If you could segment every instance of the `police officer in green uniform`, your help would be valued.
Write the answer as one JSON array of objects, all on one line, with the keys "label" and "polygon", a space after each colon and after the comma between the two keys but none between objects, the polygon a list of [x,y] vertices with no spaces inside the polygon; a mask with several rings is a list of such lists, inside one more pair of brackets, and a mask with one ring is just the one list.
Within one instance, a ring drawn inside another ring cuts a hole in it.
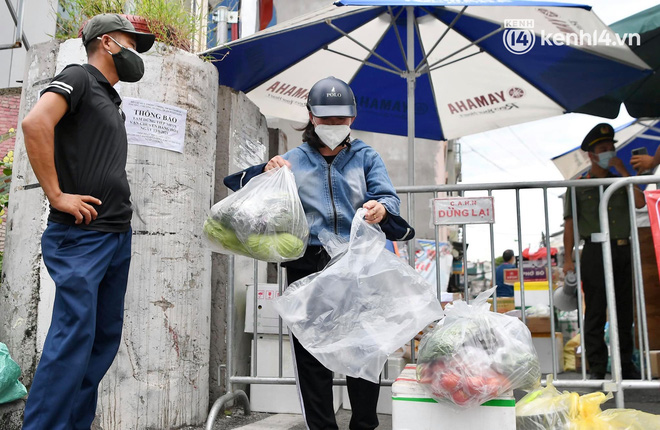
[{"label": "police officer in green uniform", "polygon": [[[600,196],[599,187],[577,187],[575,191],[577,207],[573,213],[570,189],[566,193],[564,204],[564,246],[565,252],[564,273],[574,270],[573,256],[574,242],[573,215],[577,215],[579,238],[585,241],[581,257],[581,273],[585,302],[585,317],[583,335],[585,339],[586,355],[590,370],[591,379],[605,379],[608,359],[608,350],[604,338],[604,328],[607,317],[607,308],[601,243],[592,242],[591,235],[601,231],[599,223],[599,210]],[[633,315],[633,299],[631,263],[629,202],[626,187],[616,191],[610,198],[608,211],[617,314],[618,318],[621,362],[623,379],[639,379],[641,375],[632,361],[633,339],[632,333]],[[587,152],[591,163],[591,168],[581,179],[595,178],[626,177],[630,176],[623,163],[616,155],[614,144],[614,131],[611,125],[602,123],[594,127],[587,135],[581,145],[581,149]],[[644,206],[644,195],[636,186],[634,190],[636,209]],[[618,176],[610,172],[610,167],[617,171]]]}]

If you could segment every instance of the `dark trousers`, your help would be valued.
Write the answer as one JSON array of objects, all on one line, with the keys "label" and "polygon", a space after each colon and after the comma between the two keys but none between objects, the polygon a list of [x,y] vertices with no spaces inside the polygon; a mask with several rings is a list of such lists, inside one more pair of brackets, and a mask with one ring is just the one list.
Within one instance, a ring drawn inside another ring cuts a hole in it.
[{"label": "dark trousers", "polygon": [[[333,373],[324,366],[305,349],[291,333],[291,336],[294,352],[294,366],[296,370],[296,379],[302,403],[303,416],[310,430],[338,430],[333,405],[333,395],[332,386]],[[378,384],[359,378],[347,377],[347,388],[352,409],[352,415],[349,426],[350,430],[371,430],[377,428],[379,423],[376,411],[380,388]],[[318,270],[297,270],[292,267],[287,267],[287,279],[290,284]]]},{"label": "dark trousers", "polygon": [[98,385],[112,363],[117,352],[121,338],[124,309],[124,303],[131,253],[131,231],[123,233],[107,233],[83,230],[77,227],[54,223],[50,223],[42,237],[42,251],[45,264],[56,286],[55,299],[51,323],[25,408],[24,430],[53,430],[90,429],[96,410]]},{"label": "dark trousers", "polygon": [[[591,373],[606,373],[608,354],[607,346],[604,339],[604,329],[607,318],[607,308],[602,251],[602,244],[588,242],[584,246],[581,256],[581,273],[585,298],[585,312],[584,329],[586,357],[589,364]],[[617,246],[614,241],[611,246],[614,281],[622,368],[626,370],[632,367],[633,338],[632,334],[633,314],[633,297],[631,259],[631,250],[629,245]]]}]

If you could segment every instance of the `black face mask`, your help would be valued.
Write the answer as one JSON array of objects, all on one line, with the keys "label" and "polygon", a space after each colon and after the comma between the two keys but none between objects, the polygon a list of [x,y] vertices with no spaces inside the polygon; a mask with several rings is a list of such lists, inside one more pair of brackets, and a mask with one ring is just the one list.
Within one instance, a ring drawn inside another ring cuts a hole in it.
[{"label": "black face mask", "polygon": [[144,65],[143,61],[138,54],[134,50],[125,47],[119,43],[112,37],[108,35],[121,49],[119,53],[114,54],[109,51],[113,58],[119,80],[125,82],[137,82],[144,76]]}]

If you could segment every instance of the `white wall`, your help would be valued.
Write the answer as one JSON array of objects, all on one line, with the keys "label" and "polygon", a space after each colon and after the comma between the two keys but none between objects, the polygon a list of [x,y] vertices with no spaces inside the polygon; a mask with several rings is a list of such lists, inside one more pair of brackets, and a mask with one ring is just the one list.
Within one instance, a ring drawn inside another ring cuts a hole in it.
[{"label": "white wall", "polygon": [[277,22],[281,23],[287,20],[298,17],[307,13],[318,10],[333,4],[333,0],[273,0],[273,5],[277,15]]},{"label": "white wall", "polygon": [[[25,0],[23,30],[30,45],[46,42],[55,34],[56,26],[56,16],[57,0]],[[21,86],[27,53],[25,47],[5,50],[0,50],[0,88],[17,87]],[[0,45],[9,44],[14,42],[16,27],[4,0],[0,5]],[[10,0],[18,14],[18,0]]]}]

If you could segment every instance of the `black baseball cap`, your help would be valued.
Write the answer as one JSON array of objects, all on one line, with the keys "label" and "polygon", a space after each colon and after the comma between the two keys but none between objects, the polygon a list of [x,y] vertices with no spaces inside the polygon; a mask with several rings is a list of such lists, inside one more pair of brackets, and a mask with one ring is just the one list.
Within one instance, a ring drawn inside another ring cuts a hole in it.
[{"label": "black baseball cap", "polygon": [[122,16],[117,14],[101,14],[93,17],[86,23],[82,31],[82,41],[85,46],[97,37],[115,31],[119,31],[131,34],[135,36],[136,44],[136,51],[140,53],[148,51],[152,46],[155,40],[155,34],[140,32],[136,31],[133,25],[129,20]]},{"label": "black baseball cap", "polygon": [[594,145],[601,142],[610,142],[614,143],[618,142],[614,139],[615,132],[613,128],[610,124],[604,123],[600,123],[593,128],[586,136],[583,141],[580,148],[584,151],[589,151],[592,147]]}]

